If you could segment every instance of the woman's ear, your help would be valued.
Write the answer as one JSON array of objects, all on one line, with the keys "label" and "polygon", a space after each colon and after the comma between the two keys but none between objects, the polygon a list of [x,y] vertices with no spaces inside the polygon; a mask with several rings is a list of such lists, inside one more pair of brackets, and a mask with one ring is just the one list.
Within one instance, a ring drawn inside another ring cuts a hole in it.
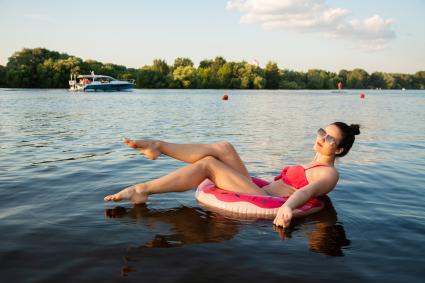
[{"label": "woman's ear", "polygon": [[341,154],[344,150],[344,148],[337,148],[335,151],[335,155],[337,155]]}]

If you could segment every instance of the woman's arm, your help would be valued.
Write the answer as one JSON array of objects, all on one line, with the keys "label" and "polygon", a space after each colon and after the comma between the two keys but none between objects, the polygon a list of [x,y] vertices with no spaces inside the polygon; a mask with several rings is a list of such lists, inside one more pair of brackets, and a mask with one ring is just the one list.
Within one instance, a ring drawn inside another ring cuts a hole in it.
[{"label": "woman's arm", "polygon": [[288,199],[279,209],[277,215],[274,220],[274,225],[279,226],[285,227],[289,225],[293,215],[293,210],[300,206],[309,200],[310,198],[324,195],[330,192],[335,187],[338,180],[339,176],[336,170],[333,170],[322,175],[325,177],[321,177],[316,181],[294,192]]}]

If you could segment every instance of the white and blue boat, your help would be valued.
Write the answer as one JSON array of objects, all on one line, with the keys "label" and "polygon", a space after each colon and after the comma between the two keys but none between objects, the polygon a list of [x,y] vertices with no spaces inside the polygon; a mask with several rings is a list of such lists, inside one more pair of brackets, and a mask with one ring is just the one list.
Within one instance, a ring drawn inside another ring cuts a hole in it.
[{"label": "white and blue boat", "polygon": [[71,79],[69,82],[70,87],[70,91],[84,91],[82,92],[91,91],[125,91],[132,90],[134,85],[134,80],[118,80],[112,77],[103,75],[96,75],[95,76],[93,72],[91,75],[71,75]]}]

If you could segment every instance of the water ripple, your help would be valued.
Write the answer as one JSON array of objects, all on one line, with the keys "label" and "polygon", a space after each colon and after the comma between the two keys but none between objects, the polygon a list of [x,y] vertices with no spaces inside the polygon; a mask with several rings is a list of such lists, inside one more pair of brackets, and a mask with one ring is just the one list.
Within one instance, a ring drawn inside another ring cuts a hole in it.
[{"label": "water ripple", "polygon": [[[209,281],[222,278],[226,281],[275,281],[279,279],[306,282],[331,281],[360,282],[420,282],[424,278],[422,249],[425,217],[423,213],[425,158],[424,92],[367,91],[367,100],[358,100],[358,91],[348,91],[342,95],[326,91],[226,91],[231,98],[223,103],[221,90],[137,90],[132,93],[100,93],[71,95],[65,90],[26,90],[0,89],[0,224],[2,245],[0,251],[2,280],[15,282],[97,281],[102,282],[119,281],[122,274],[138,281],[172,282],[179,281]],[[148,160],[122,143],[123,138],[159,138],[177,142],[194,142],[205,143],[227,140],[233,143],[252,174],[270,180],[286,165],[309,162],[313,156],[312,148],[316,129],[336,120],[362,124],[362,133],[357,139],[349,155],[337,161],[341,178],[335,190],[330,193],[327,209],[309,217],[294,220],[291,227],[284,229],[273,228],[271,221],[235,218],[206,210],[195,201],[193,191],[150,196],[147,205],[135,206],[127,202],[118,204],[104,203],[103,197],[135,183],[148,181],[181,167],[184,163],[162,156],[155,161]],[[314,274],[312,279],[304,274]]]}]

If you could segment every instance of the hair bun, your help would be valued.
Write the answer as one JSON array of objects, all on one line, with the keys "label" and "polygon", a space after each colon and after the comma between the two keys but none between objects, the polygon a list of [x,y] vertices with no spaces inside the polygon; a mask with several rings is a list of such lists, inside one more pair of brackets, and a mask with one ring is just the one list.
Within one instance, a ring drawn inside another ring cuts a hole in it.
[{"label": "hair bun", "polygon": [[359,135],[360,133],[360,125],[356,124],[352,124],[349,126],[354,136],[355,135]]}]

